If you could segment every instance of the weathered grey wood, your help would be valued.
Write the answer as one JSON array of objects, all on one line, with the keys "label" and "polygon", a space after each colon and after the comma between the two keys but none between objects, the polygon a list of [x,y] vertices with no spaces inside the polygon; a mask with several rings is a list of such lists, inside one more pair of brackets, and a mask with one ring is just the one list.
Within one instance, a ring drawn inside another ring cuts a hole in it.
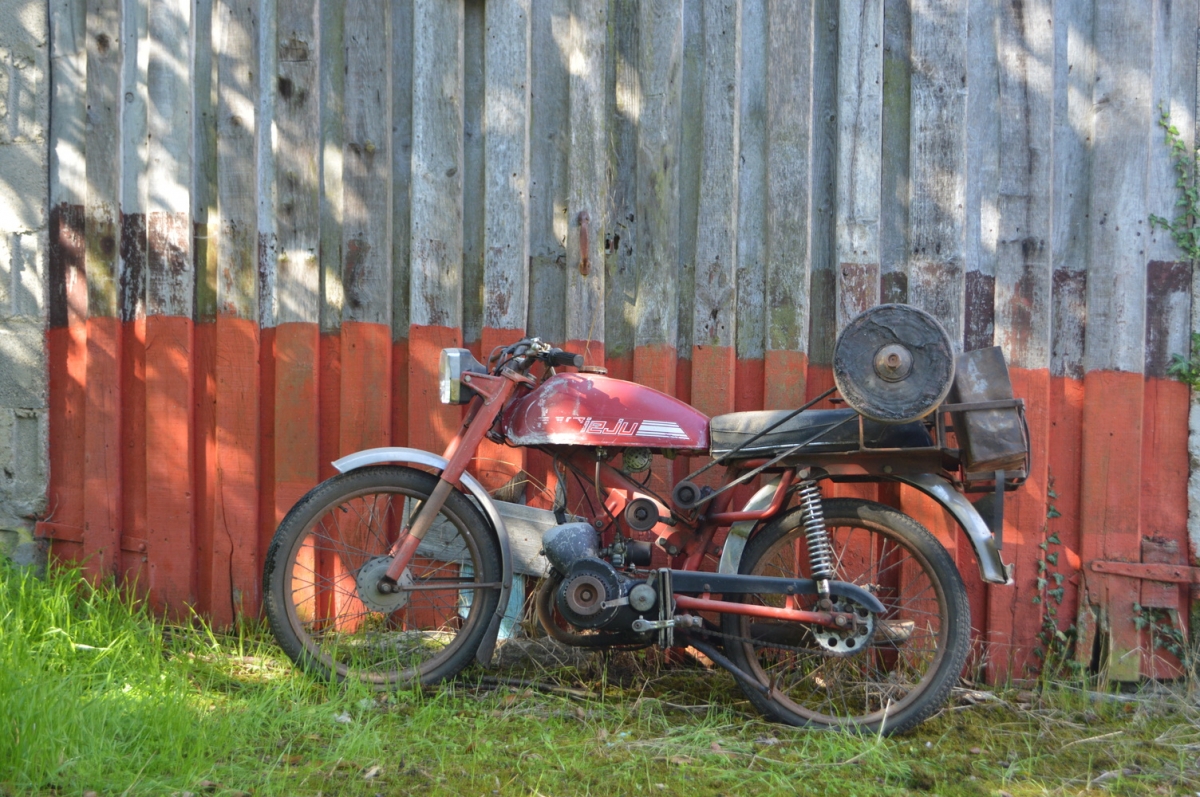
[{"label": "weathered grey wood", "polygon": [[414,11],[413,70],[422,77],[413,81],[413,122],[410,319],[412,324],[457,327],[461,321],[463,242],[462,214],[463,168],[463,38],[464,14],[462,6],[433,0],[415,0]]},{"label": "weathered grey wood", "polygon": [[407,339],[409,332],[411,217],[413,68],[412,52],[414,35],[413,22],[413,0],[396,0],[392,6],[392,113],[393,117],[392,168],[393,178],[392,263],[392,323],[394,340]]},{"label": "weathered grey wood", "polygon": [[837,170],[838,152],[838,54],[839,50],[838,7],[836,3],[817,3],[814,7],[813,31],[812,134],[811,196],[808,359],[811,364],[828,365],[832,363],[837,330],[836,249]]},{"label": "weathered grey wood", "polygon": [[86,0],[51,0],[49,6],[50,40],[50,85],[54,86],[50,100],[50,207],[61,204],[82,205],[86,197],[86,180],[84,122],[88,52],[86,48]]},{"label": "weathered grey wood", "polygon": [[[1155,3],[1154,60],[1151,80],[1156,113],[1167,112],[1187,151],[1193,151],[1196,122],[1197,59],[1195,30],[1197,22],[1196,4],[1187,2]],[[1152,131],[1150,151],[1148,202],[1151,214],[1173,219],[1178,211],[1175,203],[1179,195],[1176,186],[1177,174],[1164,132],[1160,126]],[[1155,229],[1150,231],[1146,254],[1149,261],[1174,261],[1184,257],[1167,231]]]},{"label": "weathered grey wood", "polygon": [[120,201],[121,224],[119,284],[119,311],[122,321],[131,321],[145,314],[145,283],[147,175],[147,86],[146,75],[148,63],[147,3],[131,0],[121,4],[121,38],[123,53],[121,64],[120,155]]},{"label": "weathered grey wood", "polygon": [[342,321],[357,321],[391,325],[391,165],[390,92],[386,90],[391,59],[389,14],[390,4],[387,0],[362,0],[347,5],[345,22],[346,52],[345,116],[343,220],[343,287],[345,294]]},{"label": "weathered grey wood", "polygon": [[192,131],[191,103],[192,85],[188,48],[179,45],[188,40],[192,16],[191,3],[186,0],[163,0],[148,5],[149,59],[147,77],[149,109],[148,214],[147,313],[190,317],[193,309],[194,287],[191,186],[193,170],[191,157]]},{"label": "weathered grey wood", "polygon": [[85,169],[87,191],[85,209],[85,266],[88,282],[88,313],[93,316],[115,316],[117,312],[117,261],[119,250],[119,174],[120,166],[119,135],[121,38],[120,33],[120,11],[116,0],[89,0],[87,8],[87,64],[85,150],[87,157]]},{"label": "weathered grey wood", "polygon": [[909,172],[911,85],[911,16],[908,0],[884,0],[882,148],[887,155],[881,166],[880,251],[881,302],[906,302],[908,294],[906,269],[909,250]]},{"label": "weathered grey wood", "polygon": [[299,322],[318,323],[320,307],[320,275],[319,254],[320,232],[320,175],[319,171],[320,109],[319,65],[322,54],[315,0],[278,0],[278,23],[273,43],[277,51],[278,72],[275,123],[278,139],[275,152],[276,218],[278,245],[276,280],[272,311],[276,323]]},{"label": "weathered grey wood", "polygon": [[321,291],[321,331],[328,333],[340,329],[344,296],[342,281],[343,258],[342,243],[344,192],[343,147],[345,139],[344,89],[346,76],[345,5],[337,0],[318,0],[320,17],[321,136],[320,140],[321,198],[321,222],[319,247]]},{"label": "weathered grey wood", "polygon": [[559,44],[569,37],[570,0],[532,0],[531,40],[532,44],[531,80],[533,101],[530,124],[530,199],[529,218],[530,240],[528,330],[543,339],[558,341],[565,339],[564,296],[566,289],[567,186],[569,131],[569,80],[565,55]]},{"label": "weathered grey wood", "polygon": [[247,319],[257,319],[258,250],[256,142],[258,47],[258,19],[255,6],[228,0],[216,0],[214,7],[214,55],[217,72],[217,188],[219,221],[217,247],[217,301],[220,314]]},{"label": "weathered grey wood", "polygon": [[693,336],[696,345],[730,347],[734,345],[736,329],[735,304],[736,288],[740,128],[739,123],[741,70],[740,51],[742,8],[741,0],[705,0],[703,7],[704,76],[699,198],[699,221],[696,230],[695,310],[692,318]]},{"label": "weathered grey wood", "polygon": [[972,121],[967,127],[966,209],[964,214],[967,258],[964,288],[964,350],[972,350],[993,346],[995,327],[994,319],[996,302],[995,286],[999,228],[1000,108],[1000,79],[997,52],[1000,16],[1007,12],[999,0],[973,0],[969,3],[967,82],[968,86],[967,115]]},{"label": "weathered grey wood", "polygon": [[880,216],[883,95],[883,0],[865,0],[861,3],[843,3],[839,4],[838,100],[837,201],[836,227],[837,329],[841,330],[850,319],[879,302],[879,220]]},{"label": "weathered grey wood", "polygon": [[[1200,561],[1200,391],[1192,390],[1188,423],[1189,431],[1188,448],[1190,471],[1187,493],[1188,499],[1188,514],[1187,527],[1189,562]],[[1200,332],[1200,269],[1192,262],[1192,276],[1189,332]],[[1193,142],[1200,140],[1200,57],[1197,61],[1197,74],[1193,77],[1197,82],[1197,105],[1192,105],[1193,117],[1189,132]],[[1185,103],[1191,98],[1184,97]]]},{"label": "weathered grey wood", "polygon": [[258,57],[253,79],[258,84],[257,123],[255,147],[256,170],[257,216],[256,264],[257,274],[257,307],[259,323],[265,327],[272,327],[279,323],[275,314],[279,266],[278,227],[276,212],[278,205],[278,193],[275,139],[279,68],[276,32],[278,28],[278,0],[259,0],[259,21],[257,41]]},{"label": "weathered grey wood", "polygon": [[680,118],[678,186],[679,200],[678,263],[676,287],[677,338],[674,345],[680,357],[691,359],[693,344],[693,319],[695,302],[697,254],[697,227],[701,176],[704,156],[702,150],[704,113],[703,89],[706,66],[703,24],[703,0],[684,0],[683,9],[682,61],[680,79]]},{"label": "weathered grey wood", "polygon": [[995,281],[995,342],[1002,347],[1011,367],[1045,370],[1050,365],[1051,328],[1053,92],[1054,31],[1052,3],[1047,0],[1027,0],[1019,10],[1011,5],[1002,5],[998,21],[998,42],[1000,89],[999,229]]},{"label": "weathered grey wood", "polygon": [[50,206],[54,207],[64,203],[70,205],[83,205],[86,199],[85,137],[84,133],[87,59],[86,38],[87,0],[51,0],[49,11],[51,84],[54,90],[50,100]]},{"label": "weathered grey wood", "polygon": [[486,186],[484,109],[485,103],[485,0],[468,0],[464,4],[463,53],[464,61],[463,110],[464,120],[463,143],[463,179],[462,202],[463,225],[462,310],[461,325],[464,343],[474,343],[480,340],[484,317],[485,199]]},{"label": "weathered grey wood", "polygon": [[736,354],[740,359],[761,360],[764,355],[765,319],[763,303],[766,253],[766,135],[767,29],[766,0],[743,0],[741,31],[741,76],[739,106],[739,147],[736,300]]},{"label": "weathered grey wood", "polygon": [[[641,91],[637,164],[636,246],[638,276],[636,306],[636,345],[677,345],[677,285],[679,210],[679,146],[683,20],[681,0],[646,0],[639,5],[638,77]],[[670,385],[674,385],[674,374],[663,375]]]},{"label": "weathered grey wood", "polygon": [[[588,357],[602,359],[605,328],[604,283],[604,226],[607,195],[607,152],[608,146],[605,86],[605,48],[608,31],[608,0],[573,0],[569,63],[570,148],[568,155],[568,227],[566,279],[565,341],[588,341]],[[586,253],[582,233],[586,221]]]},{"label": "weathered grey wood", "polygon": [[528,304],[530,136],[531,40],[531,0],[507,0],[486,4],[485,89],[484,127],[486,131],[484,172],[486,183],[484,214],[484,328],[524,330]]},{"label": "weathered grey wood", "polygon": [[1148,164],[1151,135],[1157,116],[1151,100],[1154,18],[1147,3],[1146,12],[1115,15],[1095,14],[1096,71],[1092,97],[1095,110],[1091,195],[1091,256],[1087,284],[1087,326],[1085,340],[1085,370],[1105,369],[1140,373],[1143,367],[1145,316],[1145,251],[1148,229]]},{"label": "weathered grey wood", "polygon": [[[1184,261],[1186,257],[1166,231],[1155,229],[1150,233],[1146,248],[1147,269],[1145,374],[1154,377],[1165,377],[1171,354],[1189,352],[1192,308],[1191,276],[1196,265]],[[1197,6],[1193,3],[1159,3],[1155,8],[1153,96],[1157,99],[1160,113],[1166,110],[1187,152],[1194,151],[1197,114],[1196,110],[1197,74],[1192,65],[1197,64]],[[1176,184],[1178,177],[1171,152],[1165,142],[1165,132],[1160,127],[1151,135],[1148,199],[1151,214],[1173,219],[1179,209],[1175,204],[1180,194]],[[1146,531],[1156,532],[1153,522]]]},{"label": "weathered grey wood", "polygon": [[1092,43],[1093,4],[1088,0],[1060,0],[1056,3],[1055,104],[1053,219],[1052,336],[1051,374],[1082,379],[1086,307],[1086,267],[1090,260],[1090,229],[1091,139],[1093,128],[1092,88],[1095,77],[1095,52]]},{"label": "weathered grey wood", "polygon": [[765,296],[767,308],[766,350],[808,352],[811,256],[811,156],[813,49],[813,5],[797,0],[779,0],[767,3],[767,105],[766,232],[767,252]]},{"label": "weathered grey wood", "polygon": [[967,7],[948,6],[928,0],[914,0],[912,14],[912,59],[910,171],[910,204],[911,258],[908,270],[908,301],[932,313],[943,323],[956,347],[961,348],[963,340],[965,249],[964,207],[965,198],[966,136],[962,121],[966,114]]},{"label": "weathered grey wood", "polygon": [[195,39],[192,52],[192,153],[193,173],[191,187],[192,226],[194,251],[192,257],[197,270],[195,277],[195,319],[201,322],[213,322],[217,313],[218,252],[219,239],[218,184],[218,76],[213,44],[215,32],[213,0],[197,0],[193,6],[194,24],[200,30],[211,31],[213,35],[200,36]]},{"label": "weathered grey wood", "polygon": [[609,140],[608,155],[611,171],[605,217],[605,350],[610,360],[631,358],[634,346],[637,273],[635,252],[636,224],[635,206],[636,202],[637,123],[641,100],[636,70],[638,46],[637,5],[636,0],[611,0],[609,16],[612,31],[607,48],[607,96]]}]

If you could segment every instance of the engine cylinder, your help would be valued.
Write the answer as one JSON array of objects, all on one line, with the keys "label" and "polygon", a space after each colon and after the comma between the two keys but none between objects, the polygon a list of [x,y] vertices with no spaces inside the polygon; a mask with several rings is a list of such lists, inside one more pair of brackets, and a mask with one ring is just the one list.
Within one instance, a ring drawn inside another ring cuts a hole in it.
[{"label": "engine cylinder", "polygon": [[597,558],[599,550],[599,533],[590,523],[576,522],[556,526],[546,531],[542,541],[544,555],[555,570],[564,575],[570,572],[572,565],[584,559]]}]

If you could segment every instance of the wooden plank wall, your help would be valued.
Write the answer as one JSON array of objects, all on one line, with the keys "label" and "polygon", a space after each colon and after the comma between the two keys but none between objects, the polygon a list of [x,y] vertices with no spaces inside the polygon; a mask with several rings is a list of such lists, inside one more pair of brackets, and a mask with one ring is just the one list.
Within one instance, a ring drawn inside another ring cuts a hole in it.
[{"label": "wooden plank wall", "polygon": [[[275,524],[340,454],[375,445],[445,446],[460,414],[437,403],[434,376],[439,348],[464,344],[481,355],[528,332],[577,348],[592,363],[690,401],[707,413],[792,407],[829,386],[833,337],[852,316],[881,301],[908,301],[937,315],[962,350],[1000,344],[1029,411],[1034,467],[1027,486],[1008,497],[1005,556],[1017,565],[1015,588],[981,586],[970,551],[941,512],[908,489],[841,489],[897,503],[924,521],[953,552],[968,581],[982,665],[992,678],[1020,677],[1037,668],[1047,632],[1076,628],[1080,661],[1101,657],[1116,678],[1171,674],[1172,662],[1135,623],[1138,604],[1186,625],[1188,593],[1088,570],[1093,560],[1149,561],[1174,545],[1187,561],[1187,389],[1165,376],[1171,355],[1184,350],[1193,309],[1193,267],[1147,217],[1173,213],[1174,175],[1156,118],[1165,107],[1189,144],[1196,128],[1197,0],[1144,0],[1120,12],[1081,0],[939,3],[928,0],[397,0],[195,0],[54,0],[50,265],[51,511],[40,527],[61,557],[83,559],[91,574],[133,577],[159,609],[182,617],[192,605],[222,626],[258,608],[261,561]],[[532,503],[555,481],[545,457],[486,445],[476,471],[493,488],[527,472]],[[680,459],[654,468],[665,483],[688,469]]]}]

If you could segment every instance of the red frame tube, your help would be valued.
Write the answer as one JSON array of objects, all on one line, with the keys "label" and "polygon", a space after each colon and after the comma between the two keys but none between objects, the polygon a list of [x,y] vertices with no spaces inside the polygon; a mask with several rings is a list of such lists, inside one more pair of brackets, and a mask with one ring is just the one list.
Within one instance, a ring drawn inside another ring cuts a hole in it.
[{"label": "red frame tube", "polygon": [[[464,379],[479,395],[474,399],[466,420],[445,451],[447,463],[440,476],[440,482],[456,486],[486,434],[513,393],[518,383],[531,380],[511,371],[506,371],[500,376],[477,374],[464,374]],[[392,547],[392,559],[385,576],[396,582],[411,561],[429,525],[444,503],[443,501],[427,501],[419,513],[417,524],[421,524],[423,518],[430,516],[429,524],[411,530]]]},{"label": "red frame tube", "polygon": [[783,608],[691,597],[683,595],[675,595],[674,598],[677,608],[695,611],[708,611],[734,614],[812,624],[836,628],[835,618],[840,615],[829,612],[813,612],[804,610]]},{"label": "red frame tube", "polygon": [[705,517],[719,527],[731,525],[738,522],[749,521],[756,521],[773,515],[779,511],[783,504],[788,491],[793,484],[795,473],[794,469],[784,471],[771,504],[762,511],[748,511],[716,512]]}]

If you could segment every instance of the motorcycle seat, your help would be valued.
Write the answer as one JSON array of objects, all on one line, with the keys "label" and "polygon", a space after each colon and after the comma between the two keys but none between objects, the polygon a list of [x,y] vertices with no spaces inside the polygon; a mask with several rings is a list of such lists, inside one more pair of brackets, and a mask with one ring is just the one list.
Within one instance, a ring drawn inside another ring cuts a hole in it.
[{"label": "motorcycle seat", "polygon": [[[836,453],[856,450],[859,446],[859,424],[852,409],[810,410],[801,413],[738,452],[734,458],[749,458],[775,455],[807,440],[821,430],[830,430],[796,453]],[[722,456],[787,416],[791,410],[738,412],[713,417],[710,421],[710,452],[713,457]],[[863,442],[867,448],[916,448],[933,446],[932,437],[921,421],[904,424],[886,424],[863,419]],[[835,424],[855,417],[835,428]]]}]

